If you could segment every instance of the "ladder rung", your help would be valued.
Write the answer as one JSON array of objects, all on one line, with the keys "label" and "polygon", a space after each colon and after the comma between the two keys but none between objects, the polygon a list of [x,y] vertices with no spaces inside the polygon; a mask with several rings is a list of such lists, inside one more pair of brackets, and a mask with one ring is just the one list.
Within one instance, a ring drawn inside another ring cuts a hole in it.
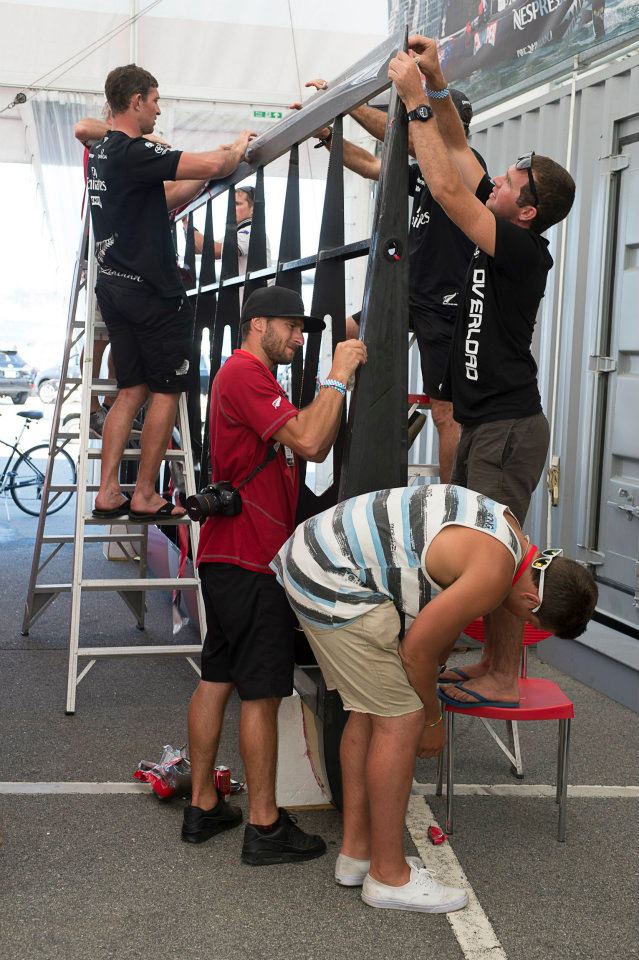
[{"label": "ladder rung", "polygon": [[[131,517],[127,514],[123,516],[115,518],[97,518],[92,515],[88,515],[84,517],[85,524],[103,525],[126,524],[135,524],[140,522]],[[179,517],[166,517],[158,518],[152,521],[142,521],[146,523],[150,525],[184,525],[191,522],[187,514],[186,514]]]},{"label": "ladder rung", "polygon": [[[186,451],[174,449],[168,449],[165,454],[164,459],[184,460]],[[139,459],[141,452],[141,448],[128,448],[123,451],[122,459]],[[94,447],[88,449],[88,458],[95,460],[101,458],[102,452],[100,448]]]},{"label": "ladder rung", "polygon": [[[94,380],[91,384],[91,393],[110,394],[114,394],[118,393],[118,387],[114,380]],[[69,377],[64,381],[65,385],[82,386],[82,377]]]},{"label": "ladder rung", "polygon": [[[58,440],[79,440],[79,432],[77,431],[69,432],[71,431],[60,431],[57,435]],[[130,438],[139,439],[142,432],[141,430],[132,430],[130,434]],[[97,441],[103,438],[89,437],[89,439]]]},{"label": "ladder rung", "polygon": [[[94,332],[99,332],[106,331],[106,325],[104,321],[95,320],[94,323]],[[77,329],[83,329],[86,325],[86,320],[83,318],[75,318],[73,322],[73,327]]]},{"label": "ladder rung", "polygon": [[[144,578],[124,579],[87,580],[81,581],[81,589],[89,591],[109,591],[107,590],[134,592],[145,592],[152,589],[198,588],[200,584],[199,579],[191,578],[158,578],[148,579]],[[35,588],[35,593],[70,592],[72,588],[71,582],[61,584],[38,584]]]},{"label": "ladder rung", "polygon": [[[134,533],[118,534],[114,533],[108,534],[85,534],[83,538],[84,542],[98,543],[107,542],[138,542],[144,538],[144,532]],[[73,543],[75,538],[73,534],[57,535],[44,535],[42,539],[42,543]]]},{"label": "ladder rung", "polygon": [[[75,491],[77,488],[77,484],[51,484],[49,489],[54,492],[64,492]],[[97,492],[99,489],[99,484],[86,484],[86,492]],[[120,489],[123,491],[133,491],[135,488],[135,484],[120,484]]]},{"label": "ladder rung", "polygon": [[152,646],[110,647],[78,647],[77,656],[96,658],[114,656],[139,655],[199,655],[202,651],[202,645],[156,645]]},{"label": "ladder rung", "polygon": [[142,578],[128,579],[117,579],[83,580],[81,584],[82,590],[94,591],[109,590],[143,592],[153,589],[197,588],[201,584],[198,578]]}]

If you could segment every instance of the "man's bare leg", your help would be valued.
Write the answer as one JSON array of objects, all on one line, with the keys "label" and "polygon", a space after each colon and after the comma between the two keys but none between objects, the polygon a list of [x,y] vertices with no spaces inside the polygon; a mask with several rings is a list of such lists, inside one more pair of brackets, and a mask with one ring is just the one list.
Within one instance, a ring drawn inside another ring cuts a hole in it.
[{"label": "man's bare leg", "polygon": [[204,810],[211,810],[217,803],[218,797],[213,778],[213,771],[217,754],[226,704],[234,686],[232,683],[219,683],[200,681],[191,699],[188,714],[189,759],[191,764],[192,782],[192,805],[197,806]]},{"label": "man's bare leg", "polygon": [[134,417],[145,401],[149,391],[145,384],[121,389],[105,421],[102,439],[100,488],[96,496],[95,507],[100,510],[108,510],[120,506],[123,500],[119,479],[119,469],[122,457],[130,432]]},{"label": "man's bare leg", "polygon": [[355,859],[366,860],[370,859],[370,816],[366,774],[367,759],[372,733],[372,721],[370,715],[351,711],[342,735],[340,748],[343,794],[343,839],[341,853]]},{"label": "man's bare leg", "polygon": [[[486,639],[484,656],[481,662],[464,669],[472,680],[467,685],[482,696],[492,700],[511,702],[519,700],[518,678],[524,627],[523,622],[502,606],[484,618],[485,634]],[[472,702],[475,698],[458,687],[442,685],[444,692],[449,696],[464,702]]]},{"label": "man's bare leg", "polygon": [[[102,360],[105,350],[108,345],[108,340],[95,339],[93,345],[92,376],[93,380],[99,379]],[[97,412],[100,407],[100,402],[97,394],[92,393],[90,401],[90,413]],[[83,369],[84,357],[84,347],[81,352],[80,363],[80,368]]]},{"label": "man's bare leg", "polygon": [[450,481],[455,453],[459,441],[460,431],[459,425],[453,418],[453,406],[451,402],[431,398],[431,410],[432,418],[438,433],[439,457],[439,482],[447,485]]},{"label": "man's bare leg", "polygon": [[[156,492],[155,486],[161,462],[165,457],[167,447],[175,422],[179,398],[179,394],[152,393],[141,436],[141,455],[137,482],[131,501],[131,509],[139,513],[153,514],[165,504],[164,498]],[[181,507],[175,507],[172,511],[172,516],[182,516],[187,512]],[[106,422],[114,415],[112,409]]]},{"label": "man's bare leg", "polygon": [[277,719],[280,697],[256,700],[243,700],[241,707],[240,730],[240,751],[242,756],[248,791],[249,807],[248,822],[260,826],[269,826],[277,821],[279,813],[276,803],[275,790],[278,739],[277,732]]},{"label": "man's bare leg", "polygon": [[370,874],[375,880],[393,886],[404,885],[410,878],[410,870],[405,860],[404,845],[404,830],[406,813],[412,782],[417,746],[424,727],[424,713],[422,709],[412,713],[397,717],[388,718],[371,715],[372,733],[367,760],[367,784],[370,812],[371,834],[371,858]]}]

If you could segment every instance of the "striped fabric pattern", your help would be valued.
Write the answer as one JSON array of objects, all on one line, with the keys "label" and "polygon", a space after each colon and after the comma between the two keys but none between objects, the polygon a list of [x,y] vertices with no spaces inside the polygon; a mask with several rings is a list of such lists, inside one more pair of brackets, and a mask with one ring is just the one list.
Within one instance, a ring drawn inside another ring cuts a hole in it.
[{"label": "striped fabric pattern", "polygon": [[424,559],[431,542],[444,527],[453,524],[476,529],[496,538],[508,548],[516,565],[522,559],[519,541],[504,517],[505,506],[463,487],[428,484],[403,488],[387,489],[349,499],[308,520],[299,526],[272,561],[271,566],[299,616],[319,626],[336,628],[365,614],[375,606],[390,599],[400,611],[414,618],[431,598],[431,589],[438,589],[425,571]]}]

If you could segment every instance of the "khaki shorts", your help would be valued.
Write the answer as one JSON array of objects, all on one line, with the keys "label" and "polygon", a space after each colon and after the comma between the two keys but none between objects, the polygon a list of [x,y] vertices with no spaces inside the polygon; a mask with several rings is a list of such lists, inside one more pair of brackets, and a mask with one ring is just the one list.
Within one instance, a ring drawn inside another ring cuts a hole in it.
[{"label": "khaki shorts", "polygon": [[338,689],[346,710],[386,717],[399,716],[421,710],[423,703],[409,682],[398,652],[400,620],[394,604],[388,600],[347,625],[334,629],[320,628],[300,618],[300,623],[307,637],[321,669],[328,689]]}]

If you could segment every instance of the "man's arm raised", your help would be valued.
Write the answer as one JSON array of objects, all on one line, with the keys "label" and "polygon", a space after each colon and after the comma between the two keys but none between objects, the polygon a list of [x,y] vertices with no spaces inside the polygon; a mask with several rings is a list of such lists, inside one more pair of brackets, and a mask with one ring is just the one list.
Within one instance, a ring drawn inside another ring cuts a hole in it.
[{"label": "man's arm raised", "polygon": [[[334,443],[340,426],[344,397],[338,390],[331,388],[322,388],[316,398],[295,417],[289,420],[272,437],[289,447],[302,457],[313,462],[323,462]],[[327,379],[337,380],[346,385],[361,363],[366,363],[367,351],[363,341],[352,339],[337,344],[331,369]]]},{"label": "man's arm raised", "polygon": [[[491,256],[494,255],[496,234],[495,217],[475,196],[462,179],[458,165],[444,143],[436,118],[425,121],[413,121],[410,125],[417,161],[432,195],[450,218],[470,240]],[[416,61],[401,50],[389,65],[389,78],[394,82],[398,92],[409,112],[425,102],[425,97]],[[481,179],[478,175],[474,184],[474,190]],[[484,171],[475,160],[483,178]]]},{"label": "man's arm raised", "polygon": [[244,130],[233,143],[221,146],[215,150],[198,153],[182,153],[178,164],[174,182],[164,183],[168,209],[173,210],[187,203],[198,195],[205,182],[211,179],[223,179],[235,170],[244,157],[248,144],[255,134]]},{"label": "man's arm raised", "polygon": [[[460,116],[450,96],[443,98],[430,98],[429,102],[437,121],[441,137],[460,170],[465,185],[474,194],[485,172],[469,146]],[[428,90],[441,91],[447,87],[439,62],[436,41],[419,35],[409,37],[409,48],[417,56],[416,63],[426,79]]]}]

